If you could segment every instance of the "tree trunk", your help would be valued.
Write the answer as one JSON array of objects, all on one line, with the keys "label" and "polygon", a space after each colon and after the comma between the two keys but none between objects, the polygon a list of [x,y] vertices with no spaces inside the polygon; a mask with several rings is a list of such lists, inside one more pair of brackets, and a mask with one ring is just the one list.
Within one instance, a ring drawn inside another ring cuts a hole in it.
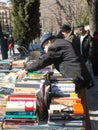
[{"label": "tree trunk", "polygon": [[7,41],[6,37],[4,40],[4,36],[3,36],[1,24],[0,25],[0,36],[1,48],[2,60],[7,59],[8,59],[8,52]]},{"label": "tree trunk", "polygon": [[98,0],[87,0],[88,4],[89,12],[89,18],[90,30],[92,36],[95,31],[98,31]]}]

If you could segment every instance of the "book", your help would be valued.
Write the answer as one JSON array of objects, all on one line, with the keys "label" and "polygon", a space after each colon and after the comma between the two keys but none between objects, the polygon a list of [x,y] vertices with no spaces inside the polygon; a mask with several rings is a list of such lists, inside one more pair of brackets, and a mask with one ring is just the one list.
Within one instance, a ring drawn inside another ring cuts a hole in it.
[{"label": "book", "polygon": [[1,94],[5,95],[9,95],[14,92],[14,88],[11,87],[13,86],[9,87],[5,86],[1,86],[0,89],[0,96]]},{"label": "book", "polygon": [[23,102],[32,101],[36,101],[36,95],[16,95],[12,94],[14,95],[8,95],[8,99],[6,100],[11,101],[25,101]]},{"label": "book", "polygon": [[7,61],[0,61],[0,69],[6,69],[10,70],[11,68],[11,62]]},{"label": "book", "polygon": [[12,61],[12,68],[23,68],[27,65],[27,61],[25,60],[18,60],[16,61]]},{"label": "book", "polygon": [[37,122],[36,118],[4,118],[3,120],[7,122],[20,122],[18,121],[23,122],[28,121]]},{"label": "book", "polygon": [[84,114],[84,109],[82,104],[80,103],[75,103],[74,105],[73,103],[74,114]]},{"label": "book", "polygon": [[82,120],[72,120],[64,121],[66,120],[61,121],[55,120],[57,121],[49,121],[48,119],[48,125],[52,125],[63,126],[71,126],[69,127],[74,126],[80,127],[78,126],[82,127],[85,126],[85,122]]},{"label": "book", "polygon": [[36,93],[35,89],[33,88],[27,88],[19,87],[15,87],[14,90],[13,94],[20,94],[18,95],[22,94],[27,95],[27,94],[31,95],[35,95]]},{"label": "book", "polygon": [[24,115],[22,116],[31,115],[35,115],[35,112],[22,112],[24,111],[20,112],[21,111],[17,112],[5,112],[5,115],[14,115],[12,116],[17,115]]},{"label": "book", "polygon": [[59,113],[55,114],[49,113],[49,110],[48,113],[48,120],[52,121],[53,120],[84,120],[85,116],[84,114],[72,114],[64,112]]},{"label": "book", "polygon": [[58,91],[67,92],[74,92],[75,94],[75,84],[71,83],[73,84],[67,83],[62,84],[64,83],[52,83],[51,86],[51,91],[54,92],[60,92]]},{"label": "book", "polygon": [[36,110],[36,100],[32,101],[26,101],[28,102],[20,101],[8,101],[6,107],[6,112],[13,112],[18,111],[16,112],[21,111],[25,111],[23,112],[27,111],[25,112],[30,111],[31,111],[31,112]]},{"label": "book", "polygon": [[78,94],[76,93],[70,93],[66,92],[68,93],[61,91],[57,91],[59,92],[48,92],[49,96],[52,98],[56,97],[54,98],[61,97],[70,97],[73,98],[71,97],[76,98],[78,97]]},{"label": "book", "polygon": [[52,104],[63,104],[67,105],[70,104],[68,105],[76,103],[81,103],[81,99],[77,97],[78,98],[72,98],[64,97],[61,97],[57,98],[52,98],[51,101]]},{"label": "book", "polygon": [[23,122],[6,122],[5,120],[4,124],[7,125],[30,125],[28,126],[32,125],[32,127],[35,123],[31,121]]},{"label": "book", "polygon": [[41,81],[39,80],[31,80],[33,81],[29,80],[25,80],[27,81],[18,81],[15,83],[15,87],[19,87],[28,88],[35,88],[33,89],[37,90],[41,87],[40,86]]},{"label": "book", "polygon": [[64,112],[76,114],[84,114],[84,110],[82,104],[80,103],[76,103],[72,105],[67,105],[63,104],[65,105],[59,104],[50,104],[50,113],[59,113]]},{"label": "book", "polygon": [[14,118],[12,119],[17,118],[25,118],[32,119],[36,119],[38,117],[35,115],[6,115],[5,113],[4,118],[12,118],[10,119]]}]

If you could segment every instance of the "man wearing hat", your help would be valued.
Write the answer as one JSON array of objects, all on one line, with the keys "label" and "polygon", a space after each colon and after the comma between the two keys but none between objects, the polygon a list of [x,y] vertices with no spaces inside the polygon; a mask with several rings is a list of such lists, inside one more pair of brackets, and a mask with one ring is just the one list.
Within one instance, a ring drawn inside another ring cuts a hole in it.
[{"label": "man wearing hat", "polygon": [[86,130],[91,130],[90,121],[89,119],[88,108],[86,97],[86,89],[92,87],[92,79],[86,67],[84,62],[82,60],[76,53],[73,48],[71,43],[68,41],[64,39],[57,38],[50,33],[47,33],[42,36],[40,40],[42,49],[44,49],[45,53],[34,62],[32,63],[23,70],[18,72],[17,74],[17,78],[20,80],[25,76],[27,72],[30,72],[38,70],[43,68],[49,65],[53,64],[57,70],[61,73],[63,77],[68,78],[72,78],[74,83],[75,83],[77,87],[76,86],[76,91],[79,95],[80,99],[81,98],[84,109],[86,116]]}]

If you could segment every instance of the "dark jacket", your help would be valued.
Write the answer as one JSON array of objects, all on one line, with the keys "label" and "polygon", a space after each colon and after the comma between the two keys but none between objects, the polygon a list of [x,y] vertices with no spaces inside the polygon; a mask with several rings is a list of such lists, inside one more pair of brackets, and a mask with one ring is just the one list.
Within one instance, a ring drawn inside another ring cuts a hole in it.
[{"label": "dark jacket", "polygon": [[98,62],[98,31],[97,34],[93,36],[92,49],[92,61],[95,60],[97,60]]},{"label": "dark jacket", "polygon": [[[92,37],[90,35],[86,35],[83,40],[82,45],[82,56],[85,62],[89,59],[90,60],[91,60],[92,54]],[[79,51],[80,49],[80,44],[79,46]],[[81,38],[79,37],[78,37],[79,39]]]},{"label": "dark jacket", "polygon": [[48,53],[45,54],[30,65],[26,67],[26,70],[29,71],[35,71],[39,69],[41,69],[49,65],[54,64],[55,68],[66,78],[72,78],[75,84],[80,87],[87,87],[87,88],[91,87],[90,84],[92,81],[92,79],[84,63],[79,57],[80,56],[77,56],[73,48],[71,43],[63,39],[56,39],[51,45],[48,50]]},{"label": "dark jacket", "polygon": [[64,39],[71,43],[75,51],[78,56],[80,55],[80,40],[72,31],[67,35],[68,36]]}]

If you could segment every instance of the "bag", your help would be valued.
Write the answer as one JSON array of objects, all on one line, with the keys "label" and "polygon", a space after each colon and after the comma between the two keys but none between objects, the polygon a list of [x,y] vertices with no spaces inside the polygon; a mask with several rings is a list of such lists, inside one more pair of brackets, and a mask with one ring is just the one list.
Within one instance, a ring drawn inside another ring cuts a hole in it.
[{"label": "bag", "polygon": [[12,48],[12,44],[11,42],[8,46],[8,49],[11,49]]}]

